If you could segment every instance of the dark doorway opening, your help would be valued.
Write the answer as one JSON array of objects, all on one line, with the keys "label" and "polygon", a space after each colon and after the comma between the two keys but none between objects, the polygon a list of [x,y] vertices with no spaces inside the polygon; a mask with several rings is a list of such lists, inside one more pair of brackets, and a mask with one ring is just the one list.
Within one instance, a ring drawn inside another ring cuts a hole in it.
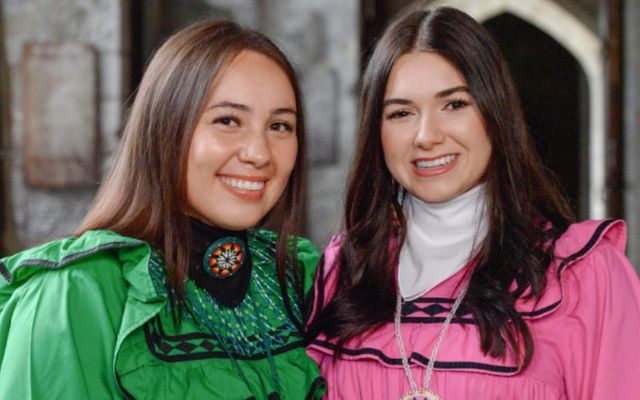
[{"label": "dark doorway opening", "polygon": [[484,26],[494,35],[509,65],[520,95],[528,126],[544,162],[557,176],[567,194],[576,213],[581,217],[586,217],[588,212],[588,99],[586,76],[573,56],[552,38],[540,30],[521,19],[510,14],[502,14],[485,22]]},{"label": "dark doorway opening", "polygon": [[149,60],[157,48],[171,35],[187,25],[206,18],[232,18],[231,14],[221,7],[217,7],[208,3],[204,0],[183,0],[179,1],[167,0],[148,0],[144,1],[128,0],[125,7],[127,15],[126,42],[125,47],[128,47],[131,55],[126,70],[126,93],[132,95],[140,82]]}]

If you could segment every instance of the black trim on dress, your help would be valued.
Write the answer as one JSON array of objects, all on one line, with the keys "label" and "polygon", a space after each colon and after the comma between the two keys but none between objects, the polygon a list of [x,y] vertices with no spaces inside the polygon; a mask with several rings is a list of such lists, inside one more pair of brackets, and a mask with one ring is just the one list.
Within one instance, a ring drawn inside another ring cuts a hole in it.
[{"label": "black trim on dress", "polygon": [[315,395],[319,388],[325,381],[322,377],[317,377],[312,383],[309,391],[306,397],[305,396],[305,400],[309,400],[313,399]]},{"label": "black trim on dress", "polygon": [[[481,363],[476,362],[458,361],[451,362],[447,361],[436,361],[434,367],[440,369],[458,370],[461,369],[472,369],[483,370],[502,373],[514,373],[518,371],[518,367],[514,366],[505,366]],[[343,348],[341,353],[352,356],[365,355],[367,354],[376,356],[387,365],[402,365],[402,359],[389,357],[379,350],[371,348],[351,349]],[[316,339],[311,343],[332,351],[336,351],[336,345],[326,341]],[[430,362],[428,358],[418,353],[412,353],[409,360],[414,359],[426,366]]]},{"label": "black trim on dress", "polygon": [[12,276],[11,272],[9,270],[4,263],[0,263],[0,274],[7,282],[11,282]]},{"label": "black trim on dress", "polygon": [[[163,328],[160,317],[156,316],[143,325],[145,340],[150,351],[154,357],[166,362],[175,362],[199,360],[215,358],[222,359],[229,359],[229,355],[218,345],[219,340],[215,335],[199,332],[188,334],[171,336],[166,334]],[[297,348],[302,348],[306,346],[301,338],[271,351],[272,355],[281,354]],[[269,357],[266,352],[248,356],[237,354],[233,355],[235,359],[242,360],[257,360]],[[170,355],[166,353],[176,349],[185,353]]]}]

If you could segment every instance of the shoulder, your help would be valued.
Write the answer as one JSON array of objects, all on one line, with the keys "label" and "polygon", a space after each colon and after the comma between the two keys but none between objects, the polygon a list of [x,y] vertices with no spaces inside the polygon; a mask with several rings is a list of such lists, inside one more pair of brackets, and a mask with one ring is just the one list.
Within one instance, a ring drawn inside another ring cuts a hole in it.
[{"label": "shoulder", "polygon": [[[127,274],[140,276],[140,270],[132,267],[150,253],[149,246],[144,242],[105,231],[91,231],[80,236],[53,241],[0,260],[2,275],[0,282],[0,341],[0,365],[11,365],[15,368],[1,369],[0,384],[11,382],[10,393],[21,393],[16,398],[27,392],[37,397],[49,396],[56,398],[87,398],[87,387],[116,394],[110,368],[118,332],[121,327],[130,289]],[[73,385],[55,385],[52,373],[62,360],[65,364],[65,371]],[[23,381],[17,378],[18,371],[30,378]],[[137,286],[136,296],[144,296]],[[32,386],[32,382],[40,382],[38,387]],[[30,363],[33,358],[38,363]]]},{"label": "shoulder", "polygon": [[556,241],[554,252],[555,260],[549,272],[561,277],[567,273],[581,280],[592,279],[602,275],[613,276],[626,276],[631,275],[637,280],[635,272],[624,254],[626,245],[626,226],[624,221],[611,219],[599,221],[591,220],[573,224]]},{"label": "shoulder", "polygon": [[118,286],[118,281],[124,283],[124,267],[132,266],[148,258],[151,252],[150,247],[147,243],[137,239],[122,236],[110,231],[90,231],[78,237],[71,237],[46,243],[0,260],[0,305],[10,297],[16,295],[15,291],[40,290],[45,286],[64,288],[72,295],[76,292],[88,292],[93,284],[103,287]]},{"label": "shoulder", "polygon": [[590,220],[573,224],[555,241],[554,258],[547,272],[545,291],[538,300],[520,300],[518,308],[525,317],[537,318],[553,313],[561,308],[570,311],[579,305],[595,302],[606,296],[618,296],[622,293],[640,293],[640,285],[637,274],[624,254],[626,242],[626,227],[623,221],[610,219],[598,221]]},{"label": "shoulder", "polygon": [[624,253],[626,245],[626,226],[623,220],[607,219],[609,220],[589,220],[577,223],[571,224],[568,228],[557,240],[555,244],[555,256],[561,258],[574,259],[584,257],[595,250],[604,247],[612,247],[623,253]]},{"label": "shoulder", "polygon": [[572,309],[579,306],[579,303],[602,302],[607,301],[613,297],[636,297],[640,292],[640,283],[633,267],[625,255],[626,239],[626,226],[622,220],[606,220],[604,221],[587,221],[571,225],[567,231],[557,240],[555,253],[559,259],[555,272],[561,279],[568,302],[567,306]]},{"label": "shoulder", "polygon": [[47,325],[40,330],[45,337],[50,329],[65,332],[72,330],[72,326],[94,326],[85,330],[97,329],[100,324],[119,326],[119,321],[132,286],[137,298],[149,300],[156,295],[149,272],[151,249],[146,242],[107,231],[90,231],[78,237],[71,237],[46,243],[0,260],[2,275],[0,282],[0,320],[8,318],[12,320],[10,333],[15,336],[20,330],[26,332],[36,326]]}]

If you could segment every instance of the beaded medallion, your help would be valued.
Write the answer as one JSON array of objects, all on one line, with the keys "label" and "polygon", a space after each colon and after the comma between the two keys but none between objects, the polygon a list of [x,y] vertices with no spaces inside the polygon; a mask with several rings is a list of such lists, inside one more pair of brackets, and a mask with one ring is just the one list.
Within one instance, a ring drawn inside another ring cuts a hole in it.
[{"label": "beaded medallion", "polygon": [[208,247],[204,254],[203,261],[203,266],[208,275],[214,278],[221,279],[225,279],[234,275],[240,268],[243,264],[246,252],[244,243],[239,239],[232,237],[223,237]]}]

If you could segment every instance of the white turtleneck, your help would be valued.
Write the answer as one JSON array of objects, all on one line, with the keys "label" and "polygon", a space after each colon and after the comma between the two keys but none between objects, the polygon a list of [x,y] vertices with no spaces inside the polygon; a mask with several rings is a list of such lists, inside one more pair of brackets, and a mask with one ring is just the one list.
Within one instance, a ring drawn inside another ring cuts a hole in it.
[{"label": "white turtleneck", "polygon": [[468,263],[477,247],[484,239],[487,233],[486,196],[484,183],[450,200],[440,203],[427,203],[409,194],[405,198],[403,208],[407,222],[407,232],[405,242],[400,251],[398,273],[399,290],[404,299],[409,300],[417,298],[456,273]]}]

